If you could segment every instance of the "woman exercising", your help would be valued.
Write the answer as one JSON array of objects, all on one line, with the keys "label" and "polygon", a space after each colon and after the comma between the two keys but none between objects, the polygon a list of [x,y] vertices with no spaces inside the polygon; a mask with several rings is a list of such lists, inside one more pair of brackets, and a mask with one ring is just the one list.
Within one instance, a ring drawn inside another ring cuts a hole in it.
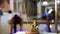
[{"label": "woman exercising", "polygon": [[52,32],[50,30],[50,22],[49,21],[53,20],[51,19],[55,20],[55,11],[51,11],[51,13],[45,13],[43,16],[43,20],[44,18],[47,22],[48,32]]},{"label": "woman exercising", "polygon": [[[23,23],[22,22],[22,18],[20,17],[16,14],[16,16],[15,14],[11,20],[11,34],[12,34],[12,28],[14,27],[14,33],[16,33],[16,25],[19,24],[20,26],[20,31],[22,31]],[[13,26],[13,25],[14,25],[15,26]]]}]

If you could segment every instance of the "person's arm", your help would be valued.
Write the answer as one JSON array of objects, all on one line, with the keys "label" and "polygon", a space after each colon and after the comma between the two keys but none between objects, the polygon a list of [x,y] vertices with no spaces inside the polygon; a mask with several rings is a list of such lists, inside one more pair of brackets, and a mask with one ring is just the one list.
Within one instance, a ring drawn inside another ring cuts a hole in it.
[{"label": "person's arm", "polygon": [[14,19],[13,17],[10,22],[11,27],[10,28],[10,34],[12,34],[12,31]]},{"label": "person's arm", "polygon": [[52,32],[50,30],[50,24],[49,19],[50,18],[46,17],[47,24],[48,30],[48,32]]},{"label": "person's arm", "polygon": [[20,31],[22,31],[23,24],[23,20],[20,16]]}]

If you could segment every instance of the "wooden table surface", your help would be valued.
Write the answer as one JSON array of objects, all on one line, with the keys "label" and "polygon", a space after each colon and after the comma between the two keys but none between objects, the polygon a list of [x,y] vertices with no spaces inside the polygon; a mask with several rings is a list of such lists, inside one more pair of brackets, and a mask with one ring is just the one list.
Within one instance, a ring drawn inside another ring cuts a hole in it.
[{"label": "wooden table surface", "polygon": [[[44,20],[39,20],[38,19],[37,24],[46,24],[46,21]],[[28,21],[23,21],[24,24],[29,23],[27,24],[32,24],[33,22],[34,21],[30,21],[26,22]],[[54,22],[52,23],[50,20],[50,24],[56,24]],[[60,23],[60,20],[58,20],[58,23]]]},{"label": "wooden table surface", "polygon": [[26,34],[40,34],[37,32],[26,32]]}]

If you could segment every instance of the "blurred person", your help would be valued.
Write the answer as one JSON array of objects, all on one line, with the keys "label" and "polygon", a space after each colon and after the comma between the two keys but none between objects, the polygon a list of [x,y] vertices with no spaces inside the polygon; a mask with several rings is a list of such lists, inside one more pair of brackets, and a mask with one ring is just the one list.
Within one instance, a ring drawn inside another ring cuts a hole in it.
[{"label": "blurred person", "polygon": [[3,15],[2,9],[0,7],[0,15]]},{"label": "blurred person", "polygon": [[7,14],[10,9],[10,7],[9,0],[7,0],[5,4],[5,12],[7,12]]},{"label": "blurred person", "polygon": [[23,23],[22,22],[22,18],[16,14],[15,14],[11,20],[11,32],[10,33],[12,34],[12,30],[14,26],[14,33],[16,33],[16,28],[17,30],[16,25],[19,24],[20,26],[20,31],[22,31]]},{"label": "blurred person", "polygon": [[49,13],[48,12],[43,14],[43,17],[41,17],[47,21],[48,32],[51,32],[50,27],[50,22],[49,21],[53,20],[51,19],[55,20],[55,11],[54,10]]}]

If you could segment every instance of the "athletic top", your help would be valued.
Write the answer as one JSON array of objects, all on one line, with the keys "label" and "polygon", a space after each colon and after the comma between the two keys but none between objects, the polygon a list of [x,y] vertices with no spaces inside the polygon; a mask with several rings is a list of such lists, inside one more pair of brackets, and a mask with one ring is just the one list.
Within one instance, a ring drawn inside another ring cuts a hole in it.
[{"label": "athletic top", "polygon": [[13,20],[14,25],[15,24],[18,24],[22,22],[22,18],[19,16],[17,14],[15,18],[15,15],[14,15],[11,20]]},{"label": "athletic top", "polygon": [[44,13],[43,15],[43,19],[46,19],[47,16],[49,19],[50,20],[52,20],[52,16],[51,18],[50,13]]}]

